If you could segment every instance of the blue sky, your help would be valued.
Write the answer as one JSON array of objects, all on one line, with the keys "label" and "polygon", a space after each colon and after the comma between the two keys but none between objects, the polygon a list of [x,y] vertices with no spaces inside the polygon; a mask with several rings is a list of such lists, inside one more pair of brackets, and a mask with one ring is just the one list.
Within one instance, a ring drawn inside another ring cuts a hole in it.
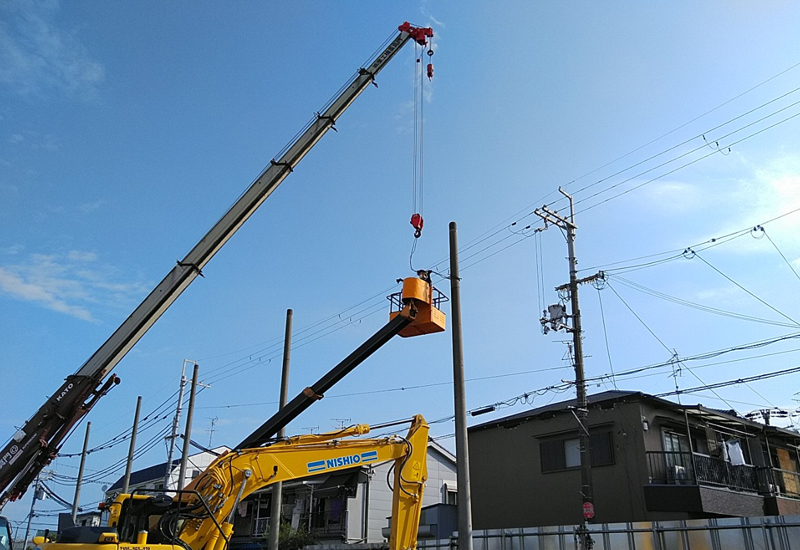
[{"label": "blue sky", "polygon": [[[559,184],[576,195],[580,275],[671,257],[635,258],[683,248],[760,224],[766,229],[720,241],[698,255],[626,272],[611,272],[609,288],[581,287],[587,376],[596,377],[669,360],[674,350],[682,358],[798,332],[798,285],[800,212],[763,223],[800,208],[799,97],[798,4],[729,2],[615,3],[467,2],[70,3],[3,2],[0,7],[0,346],[5,404],[0,425],[7,438],[105,339],[205,232],[304,123],[404,20],[435,27],[436,75],[425,95],[425,231],[412,261],[446,270],[448,221],[459,223],[468,409],[506,401],[529,391],[529,398],[493,413],[500,417],[571,395],[536,391],[571,377],[563,335],[540,334],[541,305],[558,301],[553,288],[567,281],[566,246],[556,228],[535,235],[534,207],[557,200]],[[278,190],[205,269],[206,279],[198,279],[116,368],[123,382],[90,413],[95,445],[128,428],[138,394],[147,413],[170,399],[185,358],[200,361],[202,378],[212,383],[198,398],[194,438],[207,444],[211,418],[217,417],[213,444],[236,443],[275,410],[285,309],[295,309],[296,348],[292,356],[291,396],[313,381],[383,325],[396,278],[410,275],[412,148],[413,49],[408,46],[380,75],[379,88],[367,90]],[[333,429],[341,419],[375,423],[421,413],[432,421],[452,415],[450,333],[391,342],[289,427],[295,432]],[[796,367],[794,338],[762,348],[684,364],[676,383],[686,388]],[[683,396],[683,400],[746,413],[764,407],[798,408],[798,374]],[[663,368],[616,380],[617,388],[657,393],[674,390],[676,380]],[[683,300],[763,320],[743,320],[688,308],[633,289],[628,281]],[[125,455],[126,443],[90,455],[87,467],[98,471]],[[136,463],[140,468],[166,459],[160,442]],[[26,515],[30,494],[3,511],[16,521]],[[57,460],[55,471],[75,476],[77,459]],[[101,481],[84,491],[86,505],[100,499]],[[433,424],[434,437],[453,433],[452,422]],[[163,419],[139,436],[146,442],[168,422]],[[604,377],[589,392],[613,388],[611,377]],[[81,435],[67,442],[64,452],[80,450]],[[72,488],[55,484],[53,488],[71,500]]]}]

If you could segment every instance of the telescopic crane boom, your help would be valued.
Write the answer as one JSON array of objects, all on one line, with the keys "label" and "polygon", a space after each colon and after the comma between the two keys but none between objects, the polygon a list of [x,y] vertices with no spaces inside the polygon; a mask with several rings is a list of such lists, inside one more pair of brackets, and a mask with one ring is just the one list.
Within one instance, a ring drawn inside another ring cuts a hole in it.
[{"label": "telescopic crane boom", "polygon": [[406,22],[398,28],[399,34],[364,68],[359,69],[340,94],[330,101],[278,155],[225,214],[195,246],[166,276],[97,351],[73,374],[68,376],[63,383],[10,440],[0,453],[0,509],[9,501],[21,497],[37,474],[55,457],[63,442],[77,423],[120,379],[108,374],[201,272],[205,265],[269,196],[328,130],[334,127],[336,121],[404,45],[411,40],[424,45],[433,34],[432,29],[415,27]]}]

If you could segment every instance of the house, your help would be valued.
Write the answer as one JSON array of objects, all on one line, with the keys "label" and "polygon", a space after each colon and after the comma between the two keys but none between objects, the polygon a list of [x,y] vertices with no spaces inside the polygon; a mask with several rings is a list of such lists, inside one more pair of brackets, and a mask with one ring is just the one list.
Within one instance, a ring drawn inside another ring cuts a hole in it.
[{"label": "house", "polygon": [[[163,490],[167,471],[167,461],[149,467],[131,472],[129,490],[139,489],[154,490]],[[199,475],[216,457],[230,450],[227,446],[222,446],[209,450],[196,453],[187,457],[187,466],[185,475],[184,486]],[[181,459],[176,459],[171,464],[167,489],[176,489],[179,475]],[[113,498],[120,493],[124,483],[124,475],[105,491],[106,499]]]},{"label": "house", "polygon": [[[281,512],[282,520],[293,527],[307,530],[319,542],[360,542],[379,543],[388,539],[388,519],[391,514],[392,492],[387,483],[391,462],[370,466],[360,466],[328,474],[321,474],[283,483]],[[442,507],[456,508],[456,458],[446,449],[432,440],[429,444],[427,461],[428,477],[423,496],[423,518],[420,529],[421,535],[430,537],[449,536],[452,522],[447,523],[453,515],[441,510]],[[237,547],[254,543],[265,545],[271,510],[271,487],[266,487],[247,497],[241,504],[235,518],[233,541]]]},{"label": "house", "polygon": [[[800,514],[800,433],[747,420],[730,411],[722,411],[698,405],[682,405],[636,391],[608,391],[590,396],[588,417],[596,522],[602,523]],[[582,523],[582,505],[578,423],[574,413],[575,399],[542,407],[469,427],[469,442],[473,524],[476,529],[489,529]]]}]

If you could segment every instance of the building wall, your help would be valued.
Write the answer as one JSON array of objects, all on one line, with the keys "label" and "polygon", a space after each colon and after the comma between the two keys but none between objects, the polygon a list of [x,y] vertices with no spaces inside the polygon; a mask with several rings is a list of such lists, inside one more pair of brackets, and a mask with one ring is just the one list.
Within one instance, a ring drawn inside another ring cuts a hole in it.
[{"label": "building wall", "polygon": [[[541,443],[549,438],[578,436],[577,421],[572,414],[559,413],[549,418],[527,420],[514,427],[495,427],[469,431],[469,436],[473,521],[475,529],[491,529],[580,523],[582,519],[581,477],[579,468],[542,474]],[[643,432],[642,419],[655,416],[639,402],[614,404],[602,409],[591,407],[589,414],[590,431],[610,429],[614,456],[613,465],[592,467],[597,522],[640,521],[662,519],[685,519],[687,514],[672,515],[668,518],[645,511],[644,486],[648,484],[648,467],[645,448],[661,450],[660,436],[651,419],[649,432]]]},{"label": "building wall", "polygon": [[[215,454],[204,451],[187,457],[187,463],[184,483],[184,487],[189,483],[203,471],[218,457]],[[177,488],[180,471],[179,465],[171,471],[168,483],[168,488],[173,489]],[[214,453],[223,454],[229,450],[226,446],[213,449]]]},{"label": "building wall", "polygon": [[[391,516],[392,500],[392,493],[386,481],[390,466],[389,462],[378,466],[373,469],[373,474],[369,482],[360,484],[355,499],[348,499],[348,514],[351,519],[362,517],[366,491],[368,491],[369,508],[367,542],[381,542],[385,540],[381,532],[384,527],[388,526],[387,518]],[[422,506],[442,503],[446,495],[444,489],[446,483],[452,486],[457,479],[455,463],[433,447],[429,447],[427,464],[428,472],[428,478],[424,489]],[[348,532],[348,540],[361,539],[361,534],[352,535],[358,533],[358,528]]]}]

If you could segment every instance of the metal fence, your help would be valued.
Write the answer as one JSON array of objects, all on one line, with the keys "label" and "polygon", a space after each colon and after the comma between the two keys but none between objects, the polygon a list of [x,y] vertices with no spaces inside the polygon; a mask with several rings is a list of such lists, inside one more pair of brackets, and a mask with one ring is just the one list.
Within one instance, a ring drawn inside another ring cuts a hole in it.
[{"label": "metal fence", "polygon": [[[593,542],[593,550],[800,550],[800,516],[777,516],[773,517],[727,518],[700,520],[648,522],[588,525]],[[579,526],[559,526],[531,528],[473,531],[473,550],[581,550],[576,531]],[[417,548],[431,550],[458,550],[457,532],[451,539],[419,541]]]}]

